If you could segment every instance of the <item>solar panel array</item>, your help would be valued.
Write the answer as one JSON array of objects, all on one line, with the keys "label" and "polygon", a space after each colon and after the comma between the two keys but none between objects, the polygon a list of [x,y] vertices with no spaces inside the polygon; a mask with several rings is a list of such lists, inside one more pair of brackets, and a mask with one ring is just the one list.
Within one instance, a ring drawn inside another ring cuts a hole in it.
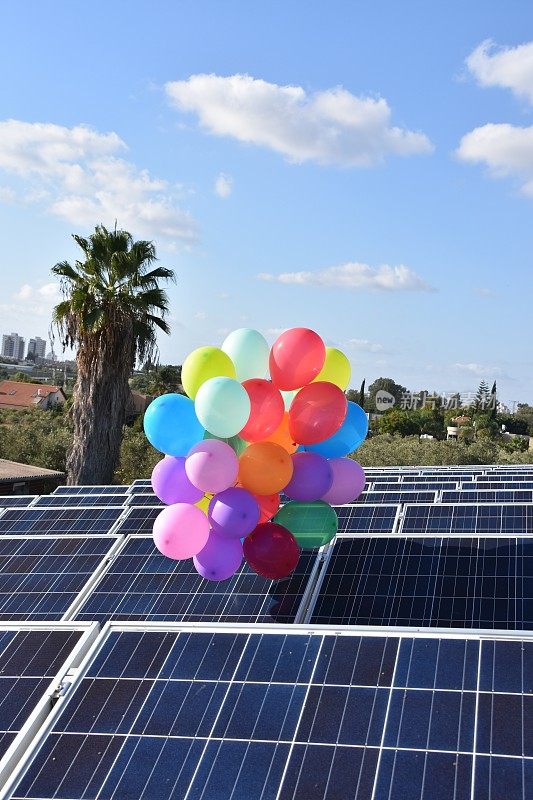
[{"label": "solar panel array", "polygon": [[[339,534],[325,549],[304,552],[295,574],[283,581],[266,581],[244,566],[234,578],[216,585],[199,578],[190,561],[172,562],[158,553],[149,534],[162,506],[145,478],[128,486],[60,487],[50,496],[0,497],[0,799],[146,798],[313,800],[351,798],[355,800],[529,800],[533,795],[533,646],[533,514],[533,466],[369,468],[364,495],[338,510]],[[34,752],[20,763],[20,775],[2,757],[2,743],[22,742],[19,721],[42,698],[48,676],[21,671],[19,678],[35,681],[29,696],[2,689],[2,620],[12,626],[45,625],[108,625],[95,642],[92,661],[64,684],[45,727],[33,730]],[[2,781],[10,771],[9,792],[2,794]]]}]

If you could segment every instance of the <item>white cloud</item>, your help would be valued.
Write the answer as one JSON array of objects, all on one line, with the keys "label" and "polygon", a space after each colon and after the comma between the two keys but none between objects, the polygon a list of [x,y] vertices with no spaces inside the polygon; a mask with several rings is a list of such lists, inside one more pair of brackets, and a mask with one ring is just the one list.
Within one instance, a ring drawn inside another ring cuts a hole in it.
[{"label": "white cloud", "polygon": [[33,292],[33,288],[28,284],[23,284],[18,292],[13,295],[15,299],[20,300],[27,300],[32,296]]},{"label": "white cloud", "polygon": [[217,195],[222,198],[228,197],[231,193],[233,189],[233,180],[230,176],[220,173],[216,179],[214,186],[214,190]]},{"label": "white cloud", "polygon": [[517,95],[525,98],[533,104],[533,41],[514,47],[503,47],[499,48],[489,39],[481,43],[466,59],[467,66],[479,85],[486,87],[498,87],[510,89]]},{"label": "white cloud", "polygon": [[279,282],[285,284],[304,285],[355,290],[370,289],[388,291],[434,291],[420,276],[404,265],[393,266],[385,265],[375,268],[363,263],[349,262],[339,266],[331,267],[315,271],[305,271],[277,274],[261,273],[257,276],[259,280]]},{"label": "white cloud", "polygon": [[489,366],[476,363],[455,363],[453,366],[458,370],[476,375],[478,377],[492,377],[501,375],[502,371],[499,367],[493,366]]},{"label": "white cloud", "polygon": [[358,97],[341,87],[309,94],[300,86],[283,86],[240,74],[226,77],[210,74],[195,74],[187,80],[170,82],[165,86],[170,102],[180,110],[196,113],[203,128],[215,135],[232,137],[242,142],[263,146],[282,154],[290,161],[298,163],[312,161],[322,164],[363,167],[381,163],[387,154],[406,155],[432,152],[433,146],[424,134],[390,126],[391,109],[384,98]]},{"label": "white cloud", "polygon": [[490,123],[474,129],[463,136],[456,152],[457,157],[465,162],[486,164],[492,177],[518,176],[522,184],[522,192],[533,197],[533,126],[523,127],[506,124],[496,124]]},{"label": "white cloud", "polygon": [[207,313],[204,311],[199,311],[194,314],[194,318],[198,320],[205,320],[207,317]]},{"label": "white cloud", "polygon": [[55,302],[59,301],[61,295],[60,291],[60,287],[58,283],[53,282],[44,285],[38,288],[37,292],[41,297],[51,301]]},{"label": "white cloud", "polygon": [[361,352],[377,353],[383,351],[383,346],[378,343],[374,343],[369,340],[365,339],[351,339],[346,342],[346,346],[351,349]]},{"label": "white cloud", "polygon": [[490,298],[495,297],[495,293],[490,289],[486,287],[476,287],[473,291],[478,297],[485,298]]},{"label": "white cloud", "polygon": [[151,177],[149,173],[117,156],[127,148],[123,140],[114,132],[104,134],[82,125],[70,128],[52,124],[31,123],[15,120],[0,121],[0,170],[14,179],[14,186],[8,187],[12,193],[16,190],[18,198],[25,202],[41,204],[47,211],[76,225],[92,226],[101,222],[111,227],[116,219],[121,227],[131,230],[134,235],[151,238],[161,236],[189,243],[196,239],[196,226],[190,214],[177,206],[172,189],[165,181]]}]

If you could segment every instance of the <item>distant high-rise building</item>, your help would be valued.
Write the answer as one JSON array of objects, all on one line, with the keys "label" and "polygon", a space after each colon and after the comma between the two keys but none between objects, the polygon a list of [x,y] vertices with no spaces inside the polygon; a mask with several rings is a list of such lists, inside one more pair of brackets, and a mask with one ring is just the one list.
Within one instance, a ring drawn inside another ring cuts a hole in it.
[{"label": "distant high-rise building", "polygon": [[20,361],[24,359],[25,342],[24,338],[13,332],[10,334],[4,334],[2,338],[2,357],[11,358]]},{"label": "distant high-rise building", "polygon": [[41,338],[37,336],[37,337],[30,339],[28,345],[27,356],[33,356],[34,359],[39,358],[44,358],[46,349],[46,341]]}]

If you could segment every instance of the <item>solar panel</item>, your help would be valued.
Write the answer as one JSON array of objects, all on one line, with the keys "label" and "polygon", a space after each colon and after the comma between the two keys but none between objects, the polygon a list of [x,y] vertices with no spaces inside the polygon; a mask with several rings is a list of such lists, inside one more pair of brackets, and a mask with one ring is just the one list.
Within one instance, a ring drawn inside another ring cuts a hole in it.
[{"label": "solar panel", "polygon": [[159,499],[154,493],[146,493],[142,494],[129,494],[125,504],[128,506],[153,506],[158,504],[162,507],[164,506]]},{"label": "solar panel", "polygon": [[9,495],[5,496],[1,495],[0,498],[0,509],[4,508],[21,507],[26,507],[35,500],[39,496],[35,495]]},{"label": "solar panel", "polygon": [[412,491],[436,491],[446,489],[458,488],[457,482],[437,481],[420,481],[420,482],[405,484],[402,483],[397,486],[393,486],[389,483],[379,482],[375,482],[372,487],[373,491],[386,491],[392,488],[400,490],[407,488]]},{"label": "solar panel", "polygon": [[0,759],[3,757],[50,684],[51,680],[58,672],[83,634],[82,630],[21,630],[0,628]]},{"label": "solar panel", "polygon": [[522,472],[518,473],[508,472],[489,473],[491,474],[477,476],[476,480],[478,483],[495,482],[512,482],[533,481],[533,472]]},{"label": "solar panel", "polygon": [[399,505],[381,505],[359,504],[355,504],[335,507],[339,522],[338,532],[381,533],[392,533],[395,529],[400,507]]},{"label": "solar panel", "polygon": [[427,503],[436,501],[436,491],[426,491],[382,491],[382,492],[370,490],[365,492],[358,497],[357,502],[366,503]]},{"label": "solar panel", "polygon": [[154,494],[152,486],[150,481],[150,483],[143,485],[132,487],[130,487],[129,492],[131,494]]},{"label": "solar panel", "polygon": [[[407,635],[308,632],[229,629],[223,630],[111,630],[86,672],[54,710],[50,732],[14,793],[13,800],[36,798],[121,798],[222,800],[401,800],[469,800],[473,798],[529,800],[532,762],[519,757],[530,756],[533,706],[511,692],[506,681],[511,660],[515,682],[532,673],[533,642],[436,636],[424,638]],[[484,689],[487,674],[495,688]],[[514,760],[520,769],[508,766]]]},{"label": "solar panel", "polygon": [[152,533],[154,520],[161,513],[162,505],[156,506],[151,505],[149,506],[138,506],[128,507],[127,516],[121,521],[116,530],[116,533],[123,534],[133,534]]},{"label": "solar panel", "polygon": [[156,549],[151,537],[129,537],[81,608],[75,615],[76,619],[102,622],[108,620],[261,622],[294,622],[304,594],[318,567],[316,550],[303,551],[295,572],[287,579],[273,582],[256,575],[244,563],[238,574],[230,580],[219,582],[206,581],[198,575],[191,560],[174,561],[163,556]]},{"label": "solar panel", "polygon": [[0,619],[4,621],[23,620],[61,620],[79,593],[108,555],[117,539],[109,537],[15,538],[0,538]]},{"label": "solar panel", "polygon": [[493,502],[491,503],[517,502],[528,503],[533,501],[533,490],[458,490],[442,491],[441,502],[455,503],[472,502],[480,503]]},{"label": "solar panel", "polygon": [[493,481],[480,483],[476,482],[472,484],[470,482],[467,486],[463,484],[463,488],[490,490],[514,490],[516,489],[529,490],[533,489],[533,481],[529,480],[519,481],[507,480],[505,481]]},{"label": "solar panel", "polygon": [[402,484],[419,483],[426,481],[435,481],[441,483],[456,483],[459,477],[455,476],[450,476],[447,474],[443,475],[425,474],[423,473],[420,475],[412,477],[407,475],[402,476],[401,481]]},{"label": "solar panel", "polygon": [[65,495],[51,495],[40,496],[32,506],[33,508],[48,507],[52,506],[57,507],[62,507],[97,506],[123,505],[131,495],[123,494],[87,494]]},{"label": "solar panel", "polygon": [[135,487],[150,486],[151,484],[151,479],[147,478],[149,479],[138,479],[134,480],[130,486],[130,489],[134,489]]},{"label": "solar panel", "polygon": [[103,508],[93,507],[89,508],[67,507],[12,509],[7,509],[0,518],[0,535],[84,534],[89,535],[100,535],[110,532],[118,519],[126,510],[122,507],[112,506]]},{"label": "solar panel", "polygon": [[57,495],[94,494],[126,494],[129,488],[128,486],[112,485],[92,485],[88,486],[60,486],[56,488],[52,494]]},{"label": "solar panel", "polygon": [[444,538],[426,539],[338,537],[326,559],[307,617],[312,623],[334,625],[397,625],[433,627],[461,627],[482,629],[533,629],[533,581],[528,577],[533,558],[533,539],[497,538],[486,539],[468,538],[457,539]]},{"label": "solar panel", "polygon": [[533,504],[496,503],[490,504],[461,504],[455,505],[439,503],[430,505],[405,505],[399,531],[403,535],[463,535],[467,534],[478,535],[501,535],[524,536],[533,535]]}]

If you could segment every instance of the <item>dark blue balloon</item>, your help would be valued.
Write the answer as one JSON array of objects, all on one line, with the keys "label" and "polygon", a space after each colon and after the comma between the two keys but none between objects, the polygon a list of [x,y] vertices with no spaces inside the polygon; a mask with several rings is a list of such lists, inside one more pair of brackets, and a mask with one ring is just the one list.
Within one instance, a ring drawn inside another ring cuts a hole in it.
[{"label": "dark blue balloon", "polygon": [[346,418],[338,431],[330,437],[318,443],[304,446],[306,451],[318,453],[327,458],[336,458],[345,456],[357,449],[362,443],[366,437],[368,430],[368,419],[365,411],[356,403],[348,401]]},{"label": "dark blue balloon", "polygon": [[175,456],[186,456],[191,448],[199,441],[203,439],[204,429],[196,415],[193,401],[185,396],[173,393],[168,393],[156,398],[149,406],[144,416],[144,431],[151,444],[158,450],[168,455]]}]

